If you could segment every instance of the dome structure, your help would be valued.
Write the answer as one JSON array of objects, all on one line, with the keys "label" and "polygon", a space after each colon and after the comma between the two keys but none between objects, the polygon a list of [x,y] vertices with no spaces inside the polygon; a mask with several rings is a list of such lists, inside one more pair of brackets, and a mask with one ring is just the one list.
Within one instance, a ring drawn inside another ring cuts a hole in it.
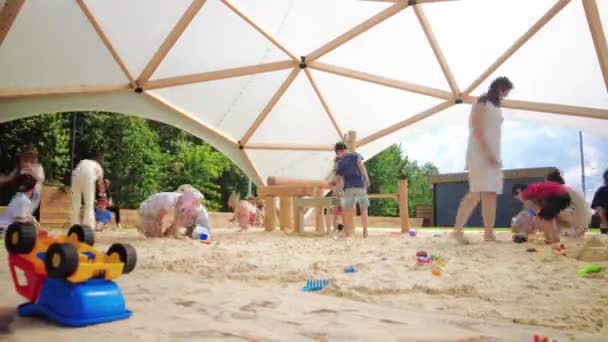
[{"label": "dome structure", "polygon": [[368,158],[416,131],[467,121],[471,104],[496,76],[507,75],[516,86],[509,99],[504,102],[506,119],[563,125],[608,136],[608,0],[599,0],[147,0],[0,0],[0,122],[51,112],[102,110],[130,114],[170,124],[200,137],[228,156],[260,185],[270,176],[324,178],[331,166],[333,144],[351,130],[357,133],[357,149]]}]

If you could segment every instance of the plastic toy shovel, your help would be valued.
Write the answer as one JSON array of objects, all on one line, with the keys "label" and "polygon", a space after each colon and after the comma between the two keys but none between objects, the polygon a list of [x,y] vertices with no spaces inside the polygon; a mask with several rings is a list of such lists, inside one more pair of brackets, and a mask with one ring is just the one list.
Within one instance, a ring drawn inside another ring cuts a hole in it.
[{"label": "plastic toy shovel", "polygon": [[584,266],[577,271],[577,274],[580,276],[584,276],[588,274],[595,273],[599,273],[602,269],[602,267],[596,264],[589,264],[585,266]]}]

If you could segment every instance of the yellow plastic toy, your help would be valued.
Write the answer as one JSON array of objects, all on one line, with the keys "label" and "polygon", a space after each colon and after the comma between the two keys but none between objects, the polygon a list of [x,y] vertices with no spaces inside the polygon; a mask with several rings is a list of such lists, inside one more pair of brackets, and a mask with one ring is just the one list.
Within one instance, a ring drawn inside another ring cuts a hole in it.
[{"label": "yellow plastic toy", "polygon": [[34,267],[35,273],[40,274],[46,274],[52,278],[62,278],[72,283],[83,283],[94,277],[102,277],[108,281],[130,272],[135,268],[137,257],[135,249],[127,244],[113,244],[105,254],[93,248],[94,240],[94,232],[88,225],[75,225],[70,228],[66,236],[49,236],[45,231],[37,231],[36,227],[28,223],[15,223],[8,227],[5,238],[5,246],[10,254],[17,254],[23,259],[31,263]]}]

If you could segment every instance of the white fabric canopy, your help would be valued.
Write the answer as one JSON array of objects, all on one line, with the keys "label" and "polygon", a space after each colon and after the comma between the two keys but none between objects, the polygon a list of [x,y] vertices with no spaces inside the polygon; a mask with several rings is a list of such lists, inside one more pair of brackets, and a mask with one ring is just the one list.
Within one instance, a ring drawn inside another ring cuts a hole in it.
[{"label": "white fabric canopy", "polygon": [[229,157],[260,185],[269,176],[321,178],[327,174],[333,157],[330,147],[350,130],[357,132],[359,150],[367,159],[414,131],[449,125],[460,126],[468,120],[469,106],[497,75],[506,75],[516,84],[511,98],[504,103],[506,119],[563,125],[608,136],[608,49],[607,44],[608,0],[376,0],[0,0],[0,122],[49,112],[98,110],[125,113],[164,122],[183,129],[209,142]]}]

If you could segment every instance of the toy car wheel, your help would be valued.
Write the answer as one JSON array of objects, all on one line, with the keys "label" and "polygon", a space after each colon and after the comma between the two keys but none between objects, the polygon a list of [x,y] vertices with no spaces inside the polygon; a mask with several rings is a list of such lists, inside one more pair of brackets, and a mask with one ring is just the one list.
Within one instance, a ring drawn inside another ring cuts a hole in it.
[{"label": "toy car wheel", "polygon": [[33,250],[36,242],[37,234],[36,227],[30,223],[14,222],[8,226],[5,236],[5,246],[9,254],[28,254]]},{"label": "toy car wheel", "polygon": [[56,278],[66,278],[74,274],[78,268],[79,259],[79,255],[78,251],[74,245],[67,243],[59,244],[61,243],[54,243],[48,249],[45,258],[45,268],[49,277]]},{"label": "toy car wheel", "polygon": [[118,243],[111,245],[106,254],[109,256],[116,253],[119,257],[119,260],[124,263],[123,274],[127,274],[131,272],[135,268],[137,261],[137,255],[136,251],[134,247],[128,244],[123,244]]},{"label": "toy car wheel", "polygon": [[70,228],[68,232],[68,236],[73,235],[71,234],[76,234],[78,238],[78,241],[86,244],[90,246],[93,246],[95,242],[95,237],[93,229],[87,225],[81,224],[75,224]]}]

